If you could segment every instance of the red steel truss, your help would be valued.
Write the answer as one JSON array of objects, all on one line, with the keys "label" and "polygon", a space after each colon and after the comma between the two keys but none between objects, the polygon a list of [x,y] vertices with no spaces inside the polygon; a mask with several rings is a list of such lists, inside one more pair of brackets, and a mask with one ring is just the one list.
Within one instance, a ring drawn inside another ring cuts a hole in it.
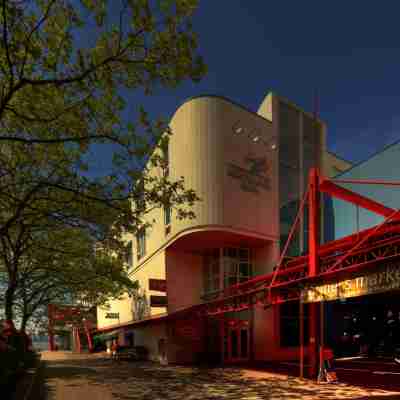
[{"label": "red steel truss", "polygon": [[[205,303],[205,312],[209,315],[219,314],[234,310],[241,310],[257,304],[274,304],[297,298],[296,287],[300,290],[304,283],[317,279],[326,279],[341,274],[357,271],[400,256],[400,211],[394,210],[366,197],[340,187],[333,181],[320,176],[318,171],[315,167],[310,173],[308,190],[300,205],[298,213],[286,244],[278,262],[272,273],[259,276],[246,282],[228,287],[223,291],[218,299]],[[319,224],[320,206],[319,201],[320,193],[326,193],[338,198],[345,200],[386,217],[382,223],[376,226],[322,245],[319,244]],[[309,254],[285,261],[285,254],[307,200],[309,208]],[[338,182],[348,183],[400,185],[400,182],[351,180]]]},{"label": "red steel truss", "polygon": [[[243,283],[226,288],[217,299],[204,304],[201,313],[208,315],[214,315],[223,314],[227,312],[244,310],[257,305],[265,307],[300,298],[301,291],[305,284],[314,281],[342,277],[352,273],[364,270],[393,259],[400,259],[400,210],[395,210],[385,206],[376,201],[339,186],[335,183],[354,183],[366,184],[400,186],[400,182],[353,180],[330,180],[321,176],[317,168],[310,170],[308,189],[300,205],[299,210],[285,246],[279,260],[272,273],[262,275]],[[375,227],[320,245],[319,218],[321,214],[320,201],[321,193],[325,193],[337,198],[350,202],[384,217],[384,221]],[[289,244],[296,230],[306,202],[308,202],[309,213],[309,254],[284,261]],[[309,323],[310,341],[308,352],[311,368],[311,375],[315,375],[316,371],[318,350],[317,345],[318,330],[317,323],[319,303],[311,303]],[[323,350],[323,341],[320,341],[320,354]],[[302,358],[305,352],[301,349]]]},{"label": "red steel truss", "polygon": [[83,328],[85,334],[87,338],[88,346],[90,353],[93,349],[93,344],[90,332],[93,324],[89,317],[91,316],[84,307],[80,306],[61,305],[49,304],[48,307],[48,326],[49,348],[50,352],[55,350],[54,333],[54,326],[56,321],[69,322],[72,326],[72,333],[73,339],[76,344],[78,352],[81,352],[80,330]]}]

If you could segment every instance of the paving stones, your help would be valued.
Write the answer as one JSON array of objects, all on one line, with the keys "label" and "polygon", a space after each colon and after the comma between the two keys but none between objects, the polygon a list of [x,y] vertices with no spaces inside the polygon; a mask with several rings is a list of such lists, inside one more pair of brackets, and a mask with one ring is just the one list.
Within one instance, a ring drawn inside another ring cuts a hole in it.
[{"label": "paving stones", "polygon": [[313,382],[262,371],[247,370],[236,368],[214,368],[210,369],[173,366],[162,366],[152,363],[122,362],[113,362],[98,355],[78,355],[70,353],[56,352],[54,353],[44,353],[42,357],[46,362],[46,382],[49,400],[79,399],[88,400],[158,400],[244,400],[303,399],[308,400],[329,399],[333,400],[378,398],[382,400],[400,398],[400,394],[381,390],[368,390],[343,384],[335,385],[319,385]]}]

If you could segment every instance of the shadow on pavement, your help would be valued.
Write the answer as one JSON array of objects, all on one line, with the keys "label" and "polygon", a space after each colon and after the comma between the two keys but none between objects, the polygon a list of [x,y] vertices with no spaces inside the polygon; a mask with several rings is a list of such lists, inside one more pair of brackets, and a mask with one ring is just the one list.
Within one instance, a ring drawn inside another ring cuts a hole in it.
[{"label": "shadow on pavement", "polygon": [[[113,362],[108,359],[91,359],[83,360],[46,361],[46,374],[47,400],[55,400],[54,381],[61,382],[67,391],[78,391],[83,387],[97,388],[109,394],[108,397],[96,397],[96,400],[102,398],[124,400],[147,400],[166,399],[203,400],[230,399],[234,400],[245,399],[325,399],[354,399],[358,400],[367,399],[400,399],[400,393],[391,395],[378,390],[373,393],[368,393],[358,388],[354,388],[344,384],[332,385],[321,385],[308,381],[303,381],[294,377],[278,378],[272,375],[265,378],[252,378],[244,375],[243,370],[236,368],[216,368],[210,369],[175,366],[162,366],[153,363]],[[81,397],[85,400],[92,399]]]}]

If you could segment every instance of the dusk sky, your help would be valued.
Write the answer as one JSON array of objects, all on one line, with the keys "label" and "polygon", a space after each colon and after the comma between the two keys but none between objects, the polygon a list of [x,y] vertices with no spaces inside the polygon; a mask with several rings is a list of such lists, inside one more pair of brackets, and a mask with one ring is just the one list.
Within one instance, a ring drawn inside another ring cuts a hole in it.
[{"label": "dusk sky", "polygon": [[140,101],[151,114],[171,117],[178,106],[188,98],[202,94],[214,94],[221,95],[241,104],[255,112],[264,97],[270,90],[287,98],[307,111],[313,111],[313,93],[318,90],[320,101],[320,116],[328,125],[328,149],[343,157],[356,162],[365,159],[388,144],[400,139],[400,42],[399,27],[400,3],[389,1],[382,3],[367,1],[337,1],[333,2],[317,1],[287,2],[259,0],[200,0],[200,6],[194,19],[194,27],[199,36],[200,50],[208,67],[208,74],[200,84],[186,83],[175,90],[162,90],[147,98],[132,93],[132,106]]}]

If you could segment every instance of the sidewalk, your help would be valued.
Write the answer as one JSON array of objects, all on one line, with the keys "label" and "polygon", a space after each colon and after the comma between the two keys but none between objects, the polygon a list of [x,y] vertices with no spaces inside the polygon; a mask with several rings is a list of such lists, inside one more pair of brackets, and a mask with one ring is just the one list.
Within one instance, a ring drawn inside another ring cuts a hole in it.
[{"label": "sidewalk", "polygon": [[153,363],[113,362],[101,355],[82,355],[60,352],[51,353],[45,352],[42,357],[46,362],[46,382],[49,400],[81,399],[86,400],[155,400],[159,399],[208,400],[226,399],[239,400],[277,399],[310,400],[329,399],[333,400],[348,399],[380,399],[385,400],[400,399],[400,393],[381,390],[368,390],[344,384],[332,385],[319,385],[313,382],[275,373],[236,368],[220,368],[208,369],[178,366],[161,366]]}]

